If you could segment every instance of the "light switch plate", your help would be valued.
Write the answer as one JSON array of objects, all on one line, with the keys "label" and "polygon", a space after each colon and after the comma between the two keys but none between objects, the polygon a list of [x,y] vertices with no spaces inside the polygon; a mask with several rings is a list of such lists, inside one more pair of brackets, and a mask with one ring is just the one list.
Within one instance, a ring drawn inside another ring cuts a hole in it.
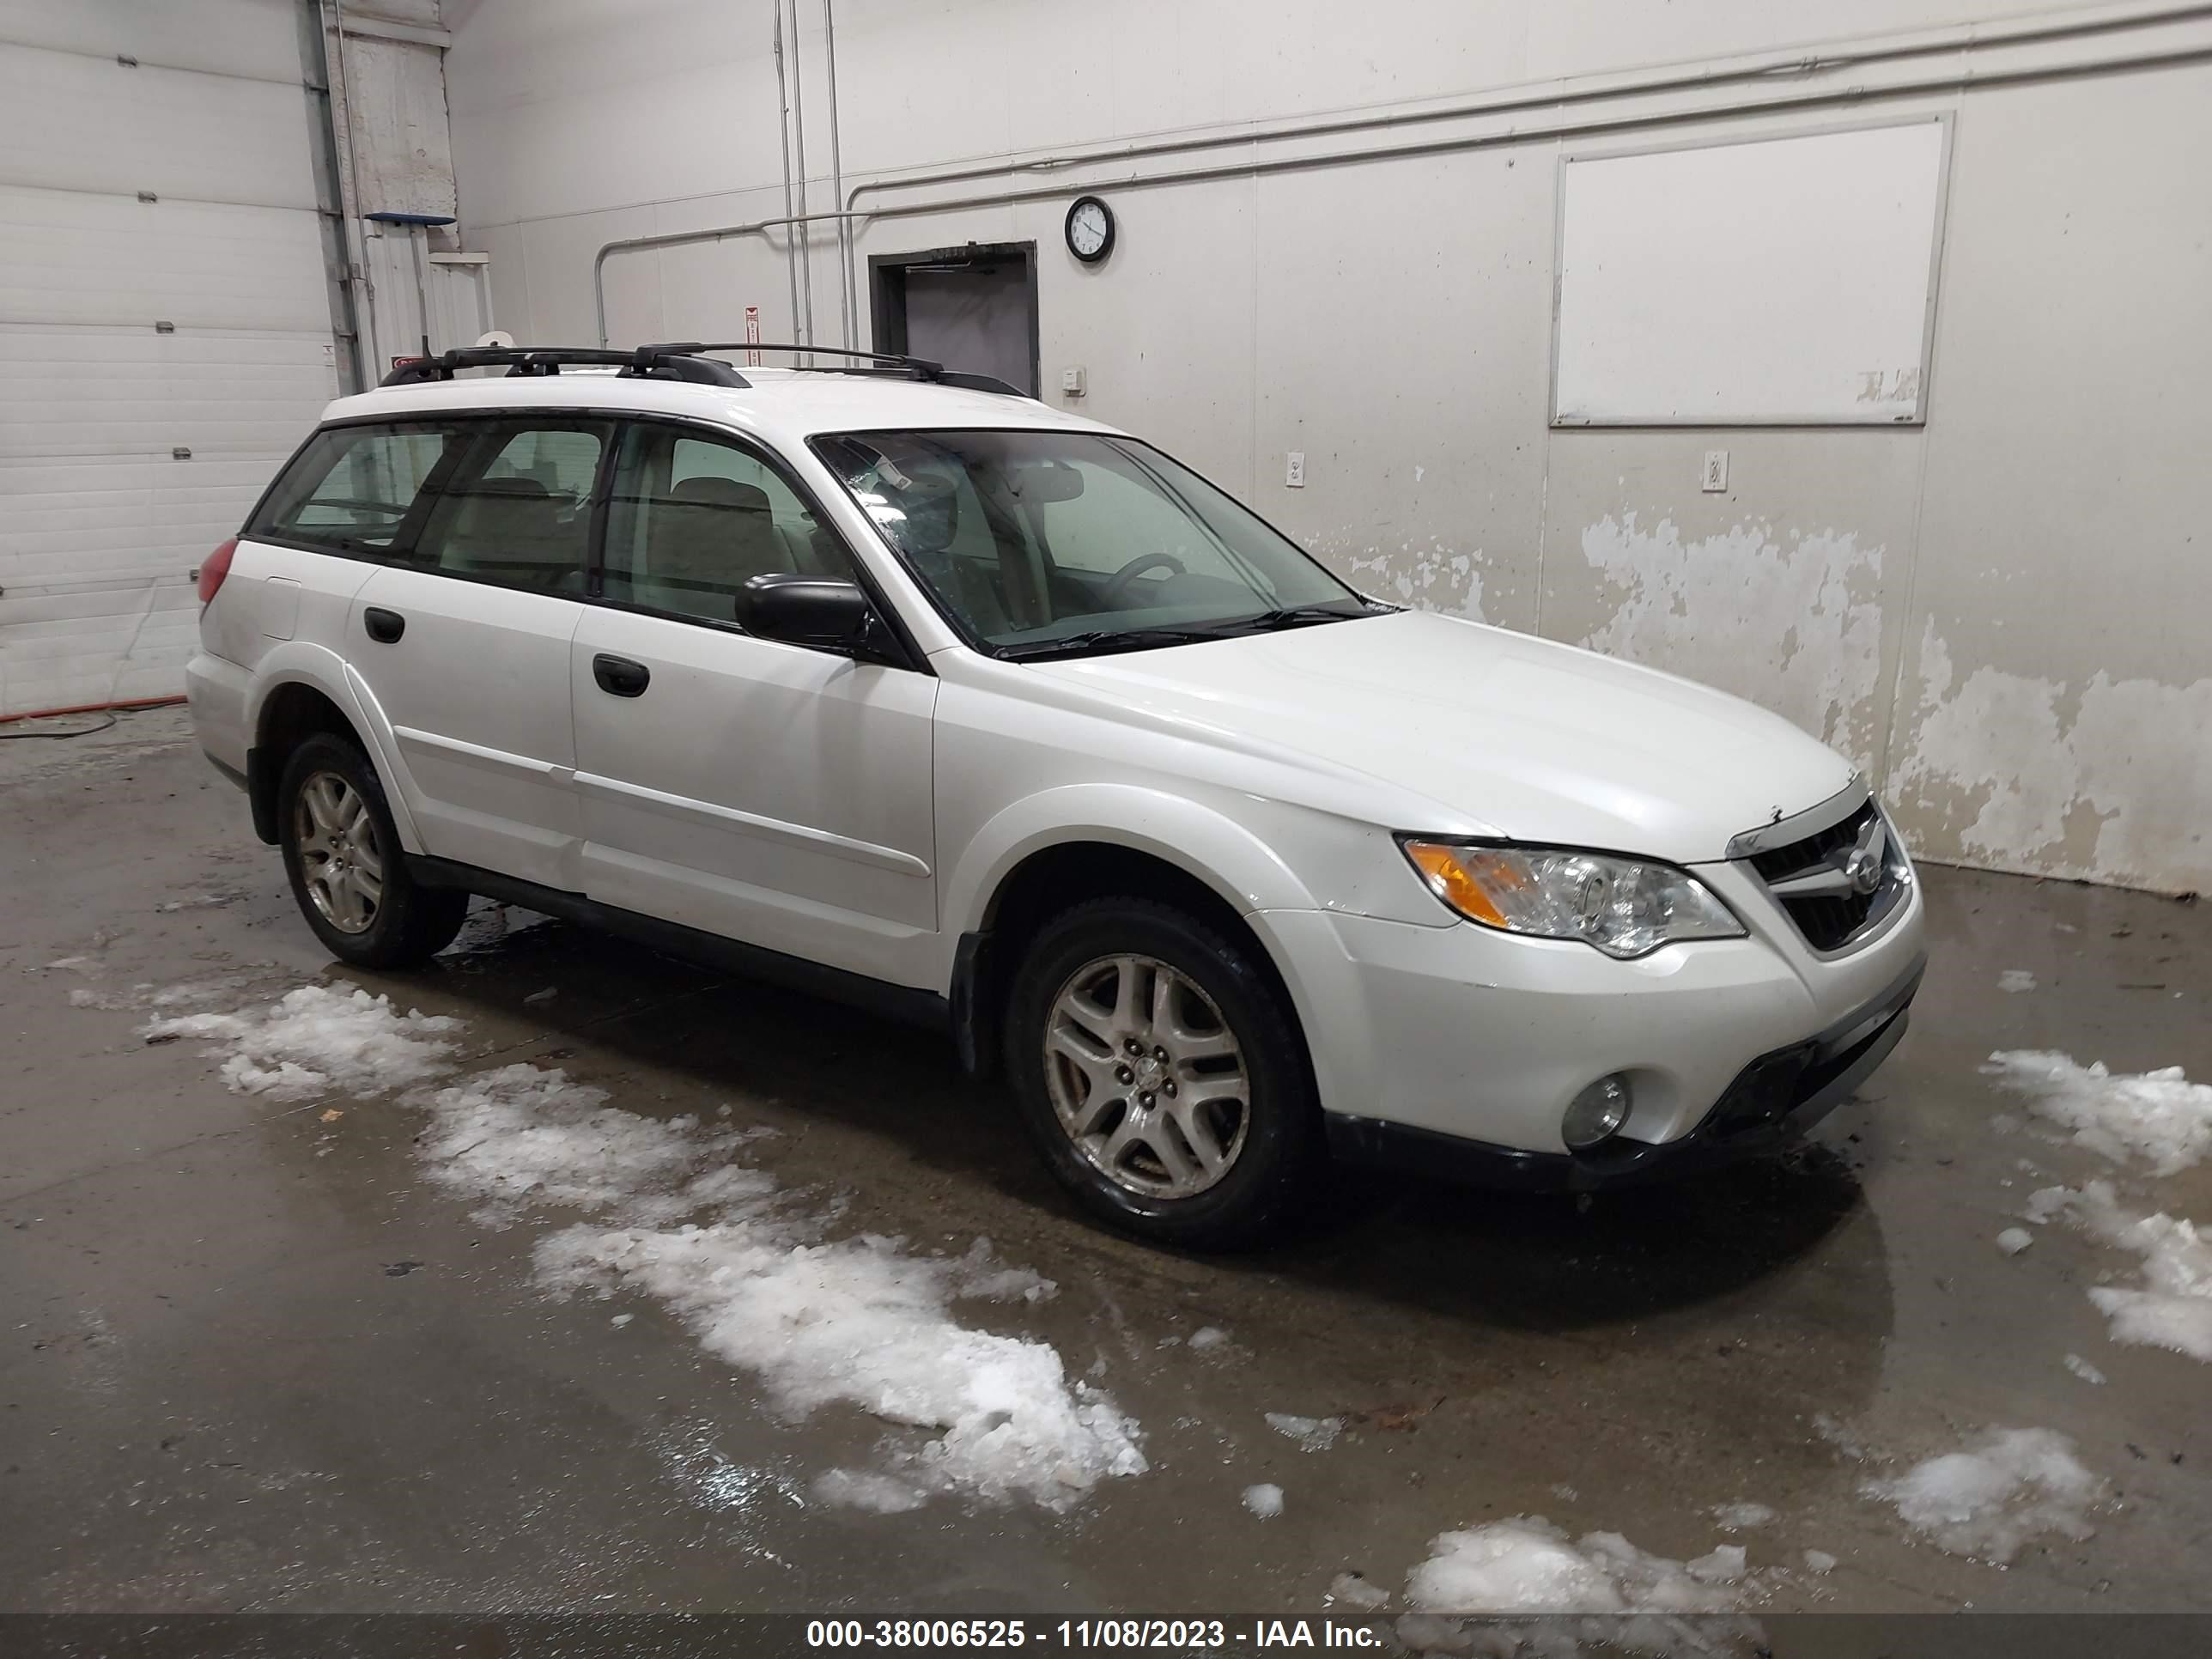
[{"label": "light switch plate", "polygon": [[1305,458],[1303,452],[1288,452],[1285,477],[1285,487],[1297,488],[1304,487],[1305,481]]},{"label": "light switch plate", "polygon": [[1705,453],[1701,486],[1702,490],[1708,493],[1721,492],[1727,489],[1729,455],[1727,450],[1711,450]]}]

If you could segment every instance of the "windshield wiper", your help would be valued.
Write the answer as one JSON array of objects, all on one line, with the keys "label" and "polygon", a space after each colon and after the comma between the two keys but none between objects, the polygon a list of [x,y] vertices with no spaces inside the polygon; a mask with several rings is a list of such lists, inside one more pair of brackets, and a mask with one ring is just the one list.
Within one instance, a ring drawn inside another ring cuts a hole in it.
[{"label": "windshield wiper", "polygon": [[1240,619],[1233,625],[1238,632],[1261,632],[1352,619],[1380,613],[1380,608],[1364,603],[1356,610],[1342,609],[1346,601],[1336,601],[1273,609],[1248,618]]},{"label": "windshield wiper", "polygon": [[1000,648],[996,654],[1003,660],[1034,660],[1064,655],[1073,656],[1113,650],[1133,650],[1219,640],[1225,635],[1217,628],[1173,628],[1156,627],[1126,629],[1094,629],[1050,639],[1019,642]]}]

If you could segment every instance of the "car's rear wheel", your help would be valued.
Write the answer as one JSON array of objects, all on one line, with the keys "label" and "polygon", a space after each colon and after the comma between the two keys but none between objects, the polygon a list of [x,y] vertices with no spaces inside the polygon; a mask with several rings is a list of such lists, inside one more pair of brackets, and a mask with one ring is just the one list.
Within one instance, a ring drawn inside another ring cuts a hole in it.
[{"label": "car's rear wheel", "polygon": [[1143,899],[1107,898],[1077,906],[1047,924],[1032,942],[1018,972],[1006,1026],[1006,1063],[1024,1118],[1055,1175],[1092,1213],[1148,1240],[1200,1249],[1228,1249],[1254,1243],[1280,1227],[1297,1209],[1322,1152],[1318,1112],[1303,1042],[1285,998],[1249,945],[1173,908]]},{"label": "car's rear wheel", "polygon": [[452,942],[464,922],[469,901],[466,892],[422,887],[410,879],[384,792],[368,758],[352,744],[327,732],[309,738],[292,751],[277,789],[279,840],[293,891],[305,920],[331,954],[356,965],[374,968],[404,967],[422,962]]}]

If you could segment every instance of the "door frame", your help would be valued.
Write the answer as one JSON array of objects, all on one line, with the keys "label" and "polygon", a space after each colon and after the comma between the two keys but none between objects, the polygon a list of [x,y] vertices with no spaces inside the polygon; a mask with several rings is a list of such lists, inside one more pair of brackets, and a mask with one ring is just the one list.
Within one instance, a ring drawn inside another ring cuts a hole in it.
[{"label": "door frame", "polygon": [[915,268],[957,268],[1018,259],[1022,263],[1030,301],[1029,381],[1026,396],[1042,396],[1037,243],[1030,241],[984,244],[970,243],[916,252],[868,256],[872,337],[877,349],[902,356],[907,351],[906,273]]}]

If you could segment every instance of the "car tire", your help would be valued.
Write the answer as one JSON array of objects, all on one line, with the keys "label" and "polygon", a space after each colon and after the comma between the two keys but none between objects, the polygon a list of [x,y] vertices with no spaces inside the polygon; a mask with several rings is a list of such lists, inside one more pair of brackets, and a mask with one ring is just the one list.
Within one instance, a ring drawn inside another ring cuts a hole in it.
[{"label": "car tire", "polygon": [[308,738],[292,751],[281,776],[276,794],[279,845],[295,897],[307,924],[333,956],[357,967],[390,969],[418,965],[452,942],[463,925],[471,896],[465,890],[426,888],[412,880],[380,781],[361,749],[345,739],[325,732]]},{"label": "car tire", "polygon": [[[1024,952],[1008,1000],[1003,1058],[1020,1113],[1054,1174],[1092,1215],[1148,1242],[1203,1251],[1246,1248],[1280,1231],[1301,1209],[1325,1156],[1316,1095],[1303,1038],[1284,993],[1253,947],[1170,905],[1134,898],[1105,898],[1075,906],[1045,924]],[[1110,1030],[1099,1029],[1109,998],[1127,1018]],[[1162,980],[1169,984],[1166,1018],[1154,1020]],[[1122,975],[1129,975],[1133,994],[1121,1000]],[[1224,1033],[1234,1059],[1217,1054]]]}]

